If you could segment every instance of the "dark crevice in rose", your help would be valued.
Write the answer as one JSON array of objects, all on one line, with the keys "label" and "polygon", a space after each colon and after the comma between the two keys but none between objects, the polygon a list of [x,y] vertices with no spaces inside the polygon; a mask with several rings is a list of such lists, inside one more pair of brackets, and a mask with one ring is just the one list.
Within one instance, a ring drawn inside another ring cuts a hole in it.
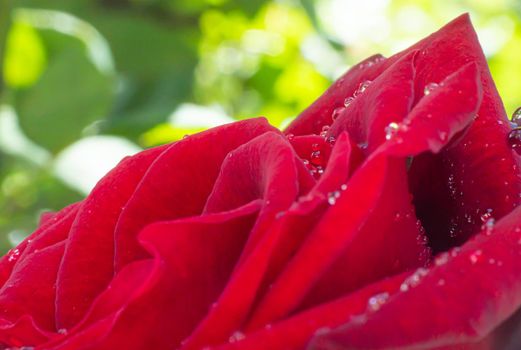
[{"label": "dark crevice in rose", "polygon": [[446,171],[444,161],[439,155],[435,155],[431,153],[424,153],[414,158],[408,174],[410,190],[413,196],[413,203],[415,207],[417,216],[424,228],[429,241],[429,245],[435,254],[449,249],[464,243],[465,237],[459,236],[459,229],[456,225],[455,217],[457,217],[454,198],[454,188],[451,188],[453,179]]}]

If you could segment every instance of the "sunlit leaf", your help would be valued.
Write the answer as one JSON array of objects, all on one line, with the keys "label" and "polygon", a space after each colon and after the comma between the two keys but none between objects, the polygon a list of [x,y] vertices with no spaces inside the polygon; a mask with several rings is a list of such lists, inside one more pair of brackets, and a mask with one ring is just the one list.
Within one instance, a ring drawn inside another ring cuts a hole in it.
[{"label": "sunlit leaf", "polygon": [[3,70],[4,75],[4,79],[7,85],[14,88],[30,86],[38,79],[45,68],[46,64],[46,54],[44,46],[38,32],[28,25],[20,22],[15,22],[10,30],[7,41],[7,47]]}]

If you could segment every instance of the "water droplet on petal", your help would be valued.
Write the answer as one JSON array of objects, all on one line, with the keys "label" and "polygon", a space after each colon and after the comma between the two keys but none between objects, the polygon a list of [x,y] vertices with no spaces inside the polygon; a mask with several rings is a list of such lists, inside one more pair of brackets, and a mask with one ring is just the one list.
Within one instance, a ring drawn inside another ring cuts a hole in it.
[{"label": "water droplet on petal", "polygon": [[313,165],[317,166],[322,164],[322,158],[321,151],[317,150],[312,152],[310,157],[310,161]]},{"label": "water droplet on petal", "polygon": [[517,126],[521,126],[521,107],[520,107],[516,109],[513,114],[512,117],[511,121]]},{"label": "water droplet on petal", "polygon": [[348,186],[346,185],[348,184],[342,184],[340,187],[341,190],[344,191],[346,190]]},{"label": "water droplet on petal", "polygon": [[332,115],[331,117],[334,122],[344,110],[346,108],[342,107],[340,107],[335,109],[334,109],[332,113]]},{"label": "water droplet on petal", "polygon": [[8,259],[7,259],[10,263],[14,262],[19,258],[20,254],[20,250],[17,248],[10,250],[8,254]]},{"label": "water droplet on petal", "polygon": [[427,275],[429,270],[425,268],[420,267],[410,276],[404,280],[404,281],[400,286],[400,291],[404,292],[418,285],[422,279],[424,277]]},{"label": "water droplet on petal", "polygon": [[434,262],[436,266],[441,266],[447,263],[449,259],[450,255],[448,252],[445,252],[441,253],[435,257]]},{"label": "water droplet on petal", "polygon": [[369,87],[372,82],[373,81],[368,80],[361,82],[358,88],[353,95],[355,97],[356,97],[361,94]]},{"label": "water droplet on petal", "polygon": [[452,257],[456,257],[459,253],[461,249],[462,248],[457,247],[453,247],[455,248],[452,248],[449,252]]},{"label": "water droplet on petal", "polygon": [[520,155],[521,155],[521,126],[510,131],[507,137],[507,142],[511,149],[515,151]]},{"label": "water droplet on petal", "polygon": [[295,135],[291,133],[290,133],[286,135],[287,140],[291,141],[292,140],[294,139]]},{"label": "water droplet on petal", "polygon": [[439,84],[432,82],[428,84],[424,87],[424,95],[428,95],[439,86]]},{"label": "water droplet on petal", "polygon": [[239,331],[235,331],[229,338],[229,343],[234,343],[239,341],[245,338],[245,334]]},{"label": "water droplet on petal", "polygon": [[390,140],[395,136],[398,131],[399,127],[398,123],[394,122],[390,122],[385,128],[385,138],[386,140]]},{"label": "water droplet on petal", "polygon": [[332,191],[334,192],[329,192],[327,198],[328,196],[328,204],[332,205],[336,204],[337,199],[339,198],[341,194],[340,191]]},{"label": "water droplet on petal", "polygon": [[363,150],[367,149],[368,145],[368,143],[364,142],[363,143],[359,143],[358,146],[361,150]]},{"label": "water droplet on petal", "polygon": [[492,215],[492,209],[487,209],[480,217],[481,222],[483,223],[481,227],[481,229],[486,235],[490,235],[492,232],[494,228],[495,222],[495,220]]},{"label": "water droplet on petal", "polygon": [[67,334],[67,329],[63,328],[61,328],[57,330],[57,333],[63,335]]},{"label": "water droplet on petal", "polygon": [[479,260],[482,254],[482,251],[479,249],[475,251],[469,256],[469,258],[472,264],[476,264]]},{"label": "water droplet on petal", "polygon": [[320,135],[322,137],[326,138],[328,131],[330,127],[328,125],[324,125],[322,128]]},{"label": "water droplet on petal", "polygon": [[481,228],[487,236],[491,235],[493,231],[495,224],[495,220],[494,218],[490,218],[483,224]]},{"label": "water droplet on petal", "polygon": [[354,100],[354,97],[347,97],[344,101],[344,107],[348,107]]},{"label": "water droplet on petal", "polygon": [[389,297],[389,293],[385,292],[374,295],[370,298],[369,299],[367,305],[367,309],[371,311],[375,311],[379,310],[382,305],[386,303]]}]

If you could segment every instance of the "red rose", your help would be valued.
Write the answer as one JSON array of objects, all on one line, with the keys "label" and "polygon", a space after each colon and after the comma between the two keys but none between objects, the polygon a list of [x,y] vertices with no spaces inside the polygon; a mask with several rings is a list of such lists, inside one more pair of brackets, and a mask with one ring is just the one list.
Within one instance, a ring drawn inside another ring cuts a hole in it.
[{"label": "red rose", "polygon": [[462,16],[411,48],[387,59],[375,55],[351,69],[291,124],[284,135],[259,118],[219,127],[126,159],[110,172],[84,201],[44,217],[38,230],[0,261],[0,342],[5,348],[70,349],[265,349],[500,349],[519,346],[511,336],[516,329],[521,301],[521,209],[516,209],[521,188],[519,159],[506,142],[510,127],[475,34],[467,16]]}]

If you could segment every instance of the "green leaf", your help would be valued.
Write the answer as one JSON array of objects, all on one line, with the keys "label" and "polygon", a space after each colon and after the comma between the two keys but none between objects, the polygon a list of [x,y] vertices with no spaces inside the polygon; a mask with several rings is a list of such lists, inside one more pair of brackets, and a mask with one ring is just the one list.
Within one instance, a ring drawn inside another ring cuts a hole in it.
[{"label": "green leaf", "polygon": [[46,65],[46,55],[44,46],[36,30],[24,23],[19,22],[15,22],[11,28],[7,40],[7,47],[3,70],[4,78],[6,84],[13,88],[30,86],[39,78]]},{"label": "green leaf", "polygon": [[53,53],[47,69],[36,84],[27,89],[17,91],[15,98],[15,107],[19,116],[20,125],[28,137],[45,148],[55,153],[80,137],[83,129],[90,124],[108,114],[111,105],[113,94],[113,86],[111,77],[101,74],[88,58],[84,49],[79,46],[66,45],[63,50]]}]

